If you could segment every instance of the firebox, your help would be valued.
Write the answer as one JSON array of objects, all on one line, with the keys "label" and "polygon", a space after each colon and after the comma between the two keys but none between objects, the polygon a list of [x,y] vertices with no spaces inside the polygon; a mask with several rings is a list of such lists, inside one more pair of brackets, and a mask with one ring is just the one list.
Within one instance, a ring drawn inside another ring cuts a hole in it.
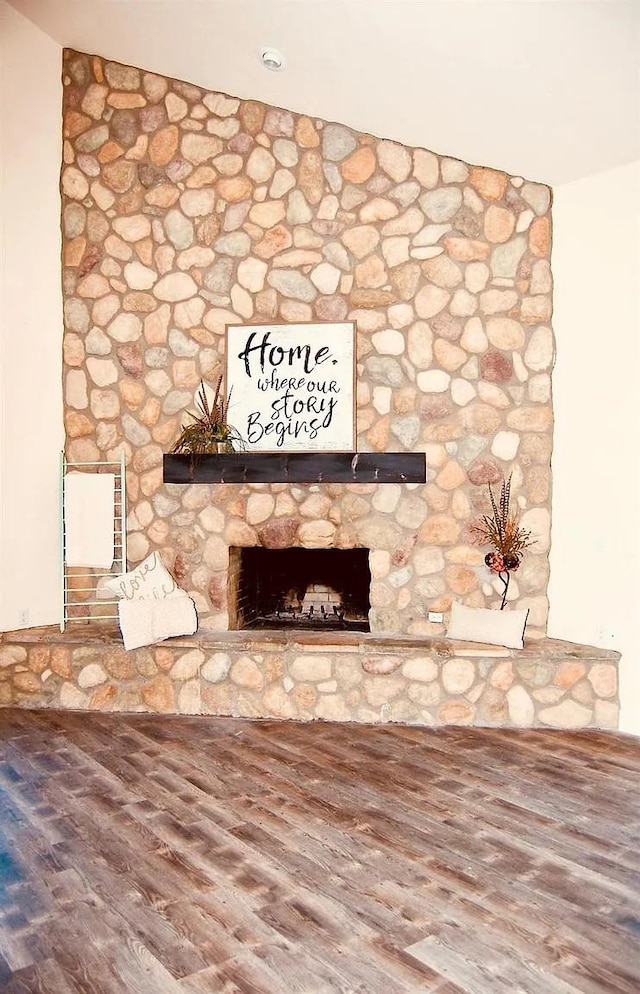
[{"label": "firebox", "polygon": [[371,580],[367,549],[304,549],[294,548],[273,550],[252,548],[230,548],[229,581],[229,629],[266,628],[303,628],[369,631],[369,591]]}]

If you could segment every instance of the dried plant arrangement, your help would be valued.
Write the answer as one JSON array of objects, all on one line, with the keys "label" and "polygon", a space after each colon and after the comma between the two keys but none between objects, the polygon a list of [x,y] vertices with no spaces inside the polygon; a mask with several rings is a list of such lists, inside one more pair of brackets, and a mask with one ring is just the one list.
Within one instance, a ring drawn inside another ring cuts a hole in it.
[{"label": "dried plant arrangement", "polygon": [[183,425],[180,436],[172,450],[173,453],[189,454],[196,457],[221,452],[234,452],[237,446],[242,448],[242,440],[236,430],[227,421],[228,404],[221,395],[222,377],[218,377],[214,393],[213,402],[209,403],[204,382],[201,380],[196,402],[199,412],[199,416],[188,412],[193,420],[191,424]]},{"label": "dried plant arrangement", "polygon": [[532,545],[531,533],[519,525],[517,512],[510,510],[511,486],[511,475],[507,480],[503,479],[501,486],[500,496],[497,502],[490,484],[488,487],[493,516],[484,515],[480,521],[470,527],[475,534],[478,544],[492,544],[495,550],[485,555],[485,563],[492,572],[498,575],[504,586],[500,610],[505,608],[511,573],[519,568],[525,549]]}]

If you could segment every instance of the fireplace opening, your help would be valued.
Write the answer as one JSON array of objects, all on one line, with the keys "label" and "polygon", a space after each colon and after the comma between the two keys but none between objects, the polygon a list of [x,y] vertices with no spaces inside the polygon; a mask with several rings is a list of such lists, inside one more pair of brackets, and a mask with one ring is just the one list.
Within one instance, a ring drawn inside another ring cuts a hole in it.
[{"label": "fireplace opening", "polygon": [[369,631],[369,591],[371,580],[368,559],[368,549],[297,549],[231,548],[230,553],[229,586],[230,629],[265,628],[311,628],[315,629]]}]

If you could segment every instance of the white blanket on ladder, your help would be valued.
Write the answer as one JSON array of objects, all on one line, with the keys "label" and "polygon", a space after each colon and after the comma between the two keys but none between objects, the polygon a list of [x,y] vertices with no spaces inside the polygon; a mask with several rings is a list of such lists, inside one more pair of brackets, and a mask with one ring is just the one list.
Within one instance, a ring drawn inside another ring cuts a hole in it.
[{"label": "white blanket on ladder", "polygon": [[114,523],[115,474],[70,472],[65,475],[64,492],[64,521],[65,533],[64,544],[66,565],[109,570],[114,561]]}]

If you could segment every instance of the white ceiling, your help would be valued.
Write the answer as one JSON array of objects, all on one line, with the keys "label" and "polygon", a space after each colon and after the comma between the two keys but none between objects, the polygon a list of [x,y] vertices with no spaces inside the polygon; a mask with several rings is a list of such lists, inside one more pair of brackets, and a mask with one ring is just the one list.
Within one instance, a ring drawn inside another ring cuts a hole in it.
[{"label": "white ceiling", "polygon": [[[555,185],[640,159],[640,0],[362,0],[10,0],[11,4],[62,45],[243,97],[253,98],[469,161],[496,167]],[[288,68],[282,73],[269,72],[259,63],[258,52],[264,46],[276,46],[287,56]]]}]

